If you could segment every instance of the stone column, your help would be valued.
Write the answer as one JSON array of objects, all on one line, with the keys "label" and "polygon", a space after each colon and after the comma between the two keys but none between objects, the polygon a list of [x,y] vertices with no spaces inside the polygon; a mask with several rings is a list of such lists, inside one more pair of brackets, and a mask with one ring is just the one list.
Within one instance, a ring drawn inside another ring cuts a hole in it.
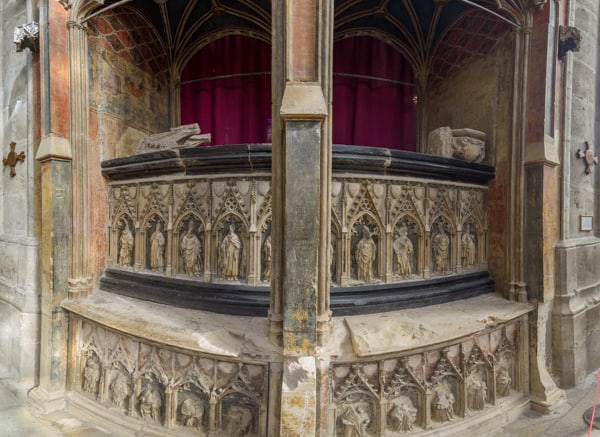
[{"label": "stone column", "polygon": [[273,31],[273,168],[273,271],[270,314],[271,333],[281,341],[284,356],[282,381],[280,432],[282,436],[310,436],[323,435],[320,429],[326,430],[325,420],[319,420],[318,410],[327,400],[321,399],[322,385],[322,364],[316,357],[316,348],[327,338],[330,322],[329,299],[329,251],[331,179],[330,92],[333,18],[333,2],[317,0],[292,0],[272,3]]},{"label": "stone column", "polygon": [[88,56],[88,35],[84,26],[74,21],[67,22],[68,32],[70,117],[70,135],[72,155],[71,181],[72,185],[72,226],[71,243],[72,257],[69,282],[69,293],[71,297],[87,296],[91,288],[92,276],[90,269],[90,258],[89,193],[89,185],[87,163],[89,111]]},{"label": "stone column", "polygon": [[[537,306],[531,317],[529,329],[529,352],[530,371],[529,378],[532,408],[545,413],[552,411],[565,399],[565,393],[558,389],[546,367],[549,361],[546,345],[549,335],[551,303],[554,296],[554,247],[559,235],[559,218],[558,173],[556,169],[559,161],[554,139],[552,108],[555,58],[554,44],[555,40],[553,11],[555,3],[536,13],[532,28],[528,28],[522,36],[524,46],[522,55],[525,63],[523,67],[523,88],[527,90],[527,98],[523,104],[526,114],[523,161],[523,188],[521,193],[528,200],[523,202],[523,222],[519,231],[527,234],[526,238],[522,236],[523,257],[520,261],[523,270],[519,277],[527,284],[527,298]],[[547,79],[528,81],[527,77]]]},{"label": "stone column", "polygon": [[65,107],[69,107],[69,96],[67,92],[61,93],[56,90],[69,90],[68,78],[62,72],[68,71],[69,63],[66,49],[68,41],[65,25],[67,13],[61,5],[55,2],[44,2],[40,12],[40,66],[41,140],[36,157],[41,167],[40,185],[41,189],[40,222],[40,270],[41,316],[39,384],[30,394],[32,401],[46,413],[63,408],[65,404],[64,394],[67,380],[69,323],[67,314],[60,306],[61,301],[68,297],[72,233],[71,210],[71,152],[69,120],[65,115]]}]

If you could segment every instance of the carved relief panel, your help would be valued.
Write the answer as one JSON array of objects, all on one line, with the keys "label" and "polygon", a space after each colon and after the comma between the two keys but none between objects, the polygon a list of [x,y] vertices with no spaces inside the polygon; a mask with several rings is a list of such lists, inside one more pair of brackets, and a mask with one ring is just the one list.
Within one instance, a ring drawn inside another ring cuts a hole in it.
[{"label": "carved relief panel", "polygon": [[526,320],[522,318],[473,338],[467,338],[439,349],[433,347],[412,355],[386,358],[381,360],[331,364],[330,373],[331,393],[330,416],[332,434],[341,436],[402,435],[418,434],[424,430],[433,429],[479,414],[499,402],[514,400],[518,403],[527,392],[527,379],[519,376],[517,370],[525,366],[527,362],[519,362],[519,357],[526,361],[526,353],[520,327]]},{"label": "carved relief panel", "polygon": [[[270,284],[272,251],[271,232],[272,201],[269,175],[232,177],[196,177],[180,180],[157,180],[143,184],[111,184],[109,266],[117,269],[142,270],[156,274],[207,282]],[[399,282],[487,269],[487,188],[397,177],[379,180],[347,176],[333,178],[330,259],[331,282],[337,285],[348,286]]]},{"label": "carved relief panel", "polygon": [[191,431],[198,435],[253,436],[266,435],[267,417],[267,388],[268,368],[267,364],[229,361],[182,352],[148,344],[136,338],[115,333],[91,322],[76,319],[81,334],[74,350],[76,366],[72,385],[78,393],[98,402],[108,408],[119,410],[126,415],[156,426]]}]

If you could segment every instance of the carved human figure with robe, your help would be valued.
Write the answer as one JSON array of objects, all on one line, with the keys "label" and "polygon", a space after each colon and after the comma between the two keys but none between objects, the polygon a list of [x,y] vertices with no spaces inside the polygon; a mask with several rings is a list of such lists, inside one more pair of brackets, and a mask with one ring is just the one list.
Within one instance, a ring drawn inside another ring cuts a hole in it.
[{"label": "carved human figure with robe", "polygon": [[230,407],[227,411],[225,419],[226,424],[227,435],[233,437],[242,437],[250,434],[252,426],[252,413],[250,409],[236,405]]},{"label": "carved human figure with robe", "polygon": [[83,390],[89,394],[96,395],[97,393],[98,382],[100,378],[100,368],[98,362],[91,357],[88,357],[86,361],[86,365],[83,372]]},{"label": "carved human figure with robe", "polygon": [[148,382],[145,386],[139,398],[139,407],[141,416],[145,419],[150,419],[154,421],[160,421],[161,416],[162,396],[160,389],[157,384]]},{"label": "carved human figure with robe", "polygon": [[341,423],[344,437],[367,437],[367,428],[371,422],[371,418],[365,406],[361,405],[357,406],[353,405],[348,405],[345,410],[341,418]]},{"label": "carved human figure with robe", "polygon": [[402,276],[410,276],[412,272],[412,266],[411,268],[414,250],[413,245],[408,235],[408,228],[404,225],[400,227],[398,238],[397,236],[393,243],[393,248],[396,258],[397,273]]},{"label": "carved human figure with robe", "polygon": [[220,248],[221,269],[223,277],[228,280],[237,280],[239,273],[239,264],[241,248],[242,247],[241,242],[238,236],[235,232],[235,224],[229,224],[229,231],[221,243]]},{"label": "carved human figure with robe", "polygon": [[150,255],[150,259],[151,269],[155,271],[163,271],[165,264],[164,256],[166,240],[164,234],[162,233],[161,226],[162,226],[160,221],[156,222],[156,227],[150,239],[151,247]]},{"label": "carved human figure with robe", "polygon": [[455,410],[454,412],[455,397],[451,389],[450,384],[446,381],[442,381],[435,386],[434,391],[434,397],[432,407],[432,418],[438,422],[444,422],[452,420],[454,418]]},{"label": "carved human figure with robe", "polygon": [[485,376],[479,372],[473,372],[466,378],[467,392],[467,404],[468,408],[475,411],[479,411],[484,409],[487,396],[487,384],[485,380]]},{"label": "carved human figure with robe", "polygon": [[434,271],[439,273],[446,272],[448,268],[448,261],[450,240],[447,234],[441,227],[439,231],[433,238]]},{"label": "carved human figure with robe", "polygon": [[397,431],[404,432],[412,430],[414,424],[416,420],[418,411],[409,397],[405,396],[399,396],[392,401],[392,406],[388,414],[388,418],[389,428],[393,431]]},{"label": "carved human figure with robe", "polygon": [[271,277],[272,251],[271,236],[270,233],[265,240],[263,247],[263,251],[264,267],[263,277],[264,281],[271,281]]},{"label": "carved human figure with robe", "polygon": [[121,232],[120,241],[120,247],[119,251],[118,264],[124,266],[129,266],[132,264],[133,258],[134,238],[129,226],[128,220],[124,220],[124,227]]},{"label": "carved human figure with robe", "polygon": [[470,231],[468,226],[466,230],[463,234],[461,240],[461,253],[463,261],[463,266],[471,266],[475,265],[476,261],[476,250],[474,238]]},{"label": "carved human figure with robe", "polygon": [[201,252],[202,246],[200,241],[195,232],[195,225],[193,221],[189,221],[188,228],[186,233],[182,239],[180,245],[180,251],[183,264],[183,270],[186,275],[191,276],[195,276],[199,274],[201,270]]},{"label": "carved human figure with robe", "polygon": [[355,247],[355,258],[357,266],[357,279],[364,282],[369,283],[373,280],[373,263],[376,257],[377,249],[376,243],[374,241],[371,236],[371,232],[367,226],[363,226],[362,237]]},{"label": "carved human figure with robe", "polygon": [[203,420],[205,411],[205,405],[200,399],[189,397],[183,401],[180,409],[183,425],[187,427],[194,427],[201,428]]},{"label": "carved human figure with robe", "polygon": [[129,394],[130,390],[129,384],[125,375],[118,371],[115,377],[109,388],[110,388],[112,395],[112,399],[114,403],[117,407],[123,407],[125,400]]}]

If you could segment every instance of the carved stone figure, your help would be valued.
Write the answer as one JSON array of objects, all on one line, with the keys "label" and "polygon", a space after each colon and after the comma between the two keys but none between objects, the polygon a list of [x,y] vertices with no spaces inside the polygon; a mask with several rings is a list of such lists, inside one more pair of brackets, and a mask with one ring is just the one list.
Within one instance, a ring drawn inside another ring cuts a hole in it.
[{"label": "carved stone figure", "polygon": [[228,233],[224,238],[220,246],[220,254],[222,274],[225,279],[230,280],[236,280],[239,274],[239,264],[241,248],[241,242],[238,236],[235,232],[235,225],[230,224]]},{"label": "carved stone figure", "polygon": [[408,231],[407,227],[403,225],[399,231],[399,236],[393,241],[393,248],[396,258],[397,273],[402,276],[409,276],[412,272],[411,266],[413,257],[414,250],[413,245],[408,236]]},{"label": "carved stone figure", "polygon": [[263,251],[264,262],[265,264],[263,275],[264,281],[270,281],[271,279],[272,248],[271,239],[271,235],[269,235],[264,242]]},{"label": "carved stone figure", "polygon": [[438,422],[444,422],[452,420],[454,417],[454,411],[455,397],[448,382],[443,381],[436,385],[434,389],[434,397],[432,405],[432,418]]},{"label": "carved stone figure", "polygon": [[508,396],[510,393],[510,388],[512,380],[509,370],[505,367],[500,367],[497,374],[496,379],[496,391],[499,396]]},{"label": "carved stone figure", "polygon": [[347,406],[341,417],[341,423],[344,437],[367,437],[367,428],[371,422],[371,418],[365,406],[361,405],[357,406],[351,404]]},{"label": "carved stone figure", "polygon": [[470,374],[467,378],[466,382],[467,388],[467,407],[472,410],[476,411],[483,410],[485,406],[485,402],[487,397],[487,384],[485,381],[484,376],[479,373],[475,372]]},{"label": "carved stone figure", "polygon": [[139,397],[139,409],[141,416],[145,419],[150,419],[154,421],[160,421],[161,416],[162,396],[160,389],[156,383],[147,383],[145,386]]},{"label": "carved stone figure", "polygon": [[392,401],[392,407],[388,414],[388,418],[389,428],[393,431],[397,431],[404,432],[412,430],[414,424],[416,420],[418,411],[409,397],[405,396],[399,396]]},{"label": "carved stone figure", "polygon": [[467,231],[463,233],[461,240],[461,253],[463,261],[463,266],[471,266],[475,265],[476,261],[476,250],[474,238],[467,227]]},{"label": "carved stone figure", "polygon": [[227,436],[238,437],[248,436],[252,430],[252,413],[250,409],[239,406],[231,406],[228,410],[224,419],[224,423],[226,423]]},{"label": "carved stone figure", "polygon": [[201,243],[194,231],[195,226],[193,221],[190,221],[188,225],[188,229],[181,241],[180,246],[180,250],[183,263],[183,271],[189,276],[193,276],[198,275],[201,269],[200,267],[201,261]]},{"label": "carved stone figure", "polygon": [[129,266],[132,264],[133,258],[134,238],[129,226],[128,220],[124,220],[124,227],[121,233],[120,240],[120,247],[118,260],[118,264],[124,266]]},{"label": "carved stone figure", "polygon": [[117,372],[115,377],[109,388],[110,388],[112,400],[114,404],[118,407],[124,407],[125,400],[130,393],[130,389],[129,384],[125,375],[124,376],[121,372]]},{"label": "carved stone figure", "polygon": [[376,244],[372,238],[371,233],[367,226],[363,226],[362,239],[357,244],[355,248],[355,257],[357,265],[357,279],[369,283],[373,280],[373,263],[376,257],[377,248]]},{"label": "carved stone figure", "polygon": [[83,372],[83,390],[88,393],[93,395],[97,395],[98,382],[100,378],[100,367],[98,363],[92,357],[88,357],[86,361],[86,365]]},{"label": "carved stone figure", "polygon": [[439,232],[433,237],[434,271],[437,272],[443,272],[447,271],[448,267],[448,260],[450,240],[448,236],[444,230],[440,228]]},{"label": "carved stone figure", "polygon": [[200,129],[197,123],[172,128],[168,131],[150,135],[142,139],[138,145],[135,154],[139,154],[157,151],[159,150],[192,147],[211,141],[211,134],[206,134],[200,135]]},{"label": "carved stone figure", "polygon": [[181,405],[181,415],[182,421],[184,426],[189,427],[194,427],[201,428],[205,411],[205,407],[204,403],[200,399],[189,397],[183,401]]},{"label": "carved stone figure", "polygon": [[486,133],[472,129],[452,129],[449,127],[441,127],[430,132],[428,138],[428,153],[445,157],[465,160],[469,162],[482,162],[485,156]]},{"label": "carved stone figure", "polygon": [[161,230],[161,223],[160,221],[156,223],[156,228],[152,235],[150,239],[151,244],[150,261],[151,265],[151,269],[155,271],[163,271],[165,263],[164,258],[164,252],[166,241],[164,235]]}]

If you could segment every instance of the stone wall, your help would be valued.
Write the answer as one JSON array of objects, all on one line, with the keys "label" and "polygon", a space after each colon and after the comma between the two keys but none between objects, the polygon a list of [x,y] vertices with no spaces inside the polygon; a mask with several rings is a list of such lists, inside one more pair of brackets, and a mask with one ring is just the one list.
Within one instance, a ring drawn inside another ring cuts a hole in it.
[{"label": "stone wall", "polygon": [[505,268],[507,209],[507,196],[509,184],[509,153],[511,117],[510,112],[513,66],[512,43],[508,35],[498,42],[495,50],[487,56],[465,66],[460,70],[437,84],[429,90],[427,122],[429,131],[444,126],[455,128],[472,128],[486,133],[486,155],[484,163],[496,166],[496,178],[489,183],[489,268],[497,284],[505,284]]},{"label": "stone wall", "polygon": [[[600,338],[597,326],[598,303],[600,299],[600,285],[597,267],[600,263],[600,241],[597,236],[598,190],[598,172],[594,167],[589,175],[585,173],[585,163],[576,154],[578,149],[585,150],[585,141],[589,142],[593,150],[597,151],[599,124],[596,114],[598,105],[598,81],[597,77],[598,53],[598,17],[600,5],[596,2],[578,0],[570,2],[568,24],[577,27],[582,37],[580,51],[566,54],[564,64],[566,85],[565,90],[566,116],[562,127],[564,131],[562,203],[562,239],[556,246],[556,295],[553,320],[553,350],[554,366],[563,386],[569,387],[582,382],[586,374],[600,367],[600,357],[596,349]],[[594,216],[594,231],[581,231],[579,219],[582,215]]]},{"label": "stone wall", "polygon": [[151,133],[168,131],[169,127],[169,97],[168,74],[165,54],[157,39],[145,22],[135,13],[127,9],[117,9],[90,20],[89,45],[90,79],[90,116],[88,168],[92,188],[90,203],[93,207],[90,212],[92,238],[93,272],[97,278],[104,269],[108,243],[105,222],[108,213],[106,209],[107,186],[100,172],[100,160],[133,155],[140,140]]},{"label": "stone wall", "polygon": [[35,217],[34,162],[33,100],[34,78],[32,67],[33,57],[29,49],[17,53],[15,45],[11,43],[15,27],[34,21],[35,12],[30,1],[23,2],[12,0],[0,3],[0,16],[2,40],[0,76],[1,82],[0,100],[2,108],[2,120],[0,124],[0,143],[3,157],[7,156],[12,140],[16,143],[16,152],[25,152],[25,161],[16,163],[16,176],[11,177],[9,167],[2,167],[0,188],[0,365],[6,366],[19,380],[34,382],[37,367],[39,312],[38,289],[38,246]]}]

